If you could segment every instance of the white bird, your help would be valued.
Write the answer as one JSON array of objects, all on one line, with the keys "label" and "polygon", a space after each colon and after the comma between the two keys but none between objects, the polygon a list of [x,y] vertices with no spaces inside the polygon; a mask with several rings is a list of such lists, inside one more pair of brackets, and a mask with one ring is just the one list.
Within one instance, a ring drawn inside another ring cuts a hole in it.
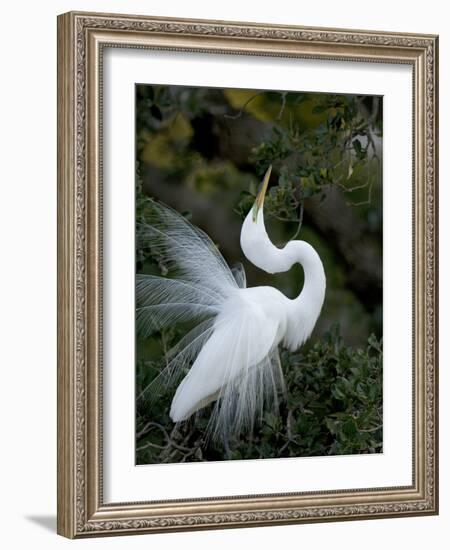
[{"label": "white bird", "polygon": [[[186,321],[195,322],[196,326],[168,353],[168,365],[157,380],[176,384],[184,373],[172,400],[170,415],[173,422],[184,421],[214,401],[209,427],[212,434],[227,439],[245,429],[252,429],[255,420],[262,417],[263,411],[277,403],[277,396],[284,385],[278,350],[280,344],[295,352],[309,337],[319,316],[325,297],[326,280],[323,265],[315,249],[307,242],[296,240],[288,242],[284,248],[278,248],[270,241],[264,225],[263,204],[271,172],[269,166],[253,207],[246,217],[241,230],[240,244],[245,257],[256,266],[269,273],[285,272],[298,262],[304,269],[304,286],[298,297],[291,299],[271,286],[246,287],[245,273],[242,267],[231,270],[210,238],[174,210],[155,202],[149,225],[143,231],[154,254],[176,275],[172,278],[144,275],[137,275],[137,324],[144,337],[156,330]],[[139,397],[155,388],[155,384],[150,384]]]}]

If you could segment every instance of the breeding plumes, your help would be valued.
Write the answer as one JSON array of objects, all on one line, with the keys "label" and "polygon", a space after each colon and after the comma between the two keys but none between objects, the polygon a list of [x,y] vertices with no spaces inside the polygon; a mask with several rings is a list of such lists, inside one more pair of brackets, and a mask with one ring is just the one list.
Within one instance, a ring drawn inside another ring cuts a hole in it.
[{"label": "breeding plumes", "polygon": [[269,239],[264,225],[263,205],[271,171],[269,167],[253,207],[246,217],[242,226],[240,244],[245,257],[256,266],[269,273],[285,272],[298,262],[304,269],[304,286],[298,297],[290,299],[274,288],[267,286],[247,288],[245,273],[242,266],[231,269],[209,237],[174,210],[155,202],[148,223],[140,231],[152,251],[169,270],[170,278],[143,274],[137,276],[137,328],[144,337],[175,324],[189,322],[195,325],[168,353],[166,369],[138,397],[150,397],[159,384],[177,387],[171,404],[170,417],[175,422],[184,421],[214,401],[209,423],[210,434],[228,439],[245,429],[250,430],[266,409],[277,406],[277,397],[284,388],[283,377],[278,350],[281,345],[293,351],[297,350],[311,334],[323,305],[326,283],[322,262],[312,246],[301,240],[289,241],[284,248],[277,248]]}]

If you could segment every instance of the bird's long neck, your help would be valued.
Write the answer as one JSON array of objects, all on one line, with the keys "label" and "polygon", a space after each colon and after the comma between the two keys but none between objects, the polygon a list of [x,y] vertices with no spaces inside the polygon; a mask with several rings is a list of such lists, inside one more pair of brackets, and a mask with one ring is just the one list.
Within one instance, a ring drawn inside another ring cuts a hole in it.
[{"label": "bird's long neck", "polygon": [[304,241],[291,241],[283,248],[276,247],[271,241],[266,231],[262,208],[258,211],[256,221],[253,219],[252,212],[245,218],[241,234],[241,247],[248,260],[261,269],[269,273],[276,273],[288,271],[295,264],[300,264],[304,271],[304,284],[299,296],[291,300],[287,299],[287,314],[288,332],[292,335],[289,347],[295,350],[294,344],[303,342],[310,334],[320,313],[324,301],[326,284],[323,266],[319,256],[313,247]]},{"label": "bird's long neck", "polygon": [[283,248],[276,247],[271,241],[266,231],[264,222],[263,209],[256,201],[257,210],[255,219],[254,212],[250,211],[243,223],[241,234],[241,247],[248,260],[261,269],[269,273],[276,273],[288,271],[295,264],[300,264],[304,271],[304,284],[299,296],[291,300],[286,297],[286,316],[287,330],[285,342],[288,347],[295,350],[309,337],[320,313],[324,301],[326,284],[323,265],[318,254],[313,247],[304,241],[291,241]]},{"label": "bird's long neck", "polygon": [[288,270],[294,265],[298,263],[302,266],[304,273],[304,283],[303,288],[298,297],[292,301],[297,302],[306,295],[308,298],[318,302],[322,305],[325,294],[325,275],[323,265],[317,252],[311,245],[303,241],[297,241],[290,241],[280,252],[283,257],[282,263],[284,268],[283,271]]},{"label": "bird's long neck", "polygon": [[290,301],[287,313],[287,330],[285,344],[293,350],[297,349],[310,335],[319,316],[325,298],[326,282],[323,265],[317,252],[312,246],[303,241],[291,241],[280,251],[279,256],[283,258],[282,262],[284,270],[290,269],[295,264],[300,264],[304,272],[304,282],[303,287],[299,295]]}]

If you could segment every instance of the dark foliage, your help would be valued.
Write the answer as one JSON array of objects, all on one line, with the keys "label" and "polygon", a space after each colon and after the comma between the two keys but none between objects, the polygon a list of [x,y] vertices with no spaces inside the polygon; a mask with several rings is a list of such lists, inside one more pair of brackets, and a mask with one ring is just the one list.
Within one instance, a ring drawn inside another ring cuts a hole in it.
[{"label": "dark foliage", "polygon": [[[264,209],[270,236],[279,245],[294,237],[308,240],[318,251],[325,265],[327,292],[324,307],[310,341],[297,353],[281,352],[282,366],[286,381],[286,394],[280,396],[279,414],[265,414],[262,423],[224,449],[220,442],[204,441],[210,408],[176,428],[168,416],[174,388],[162,388],[140,394],[166,365],[166,353],[188,327],[176,327],[137,341],[136,390],[137,402],[137,464],[147,463],[326,455],[382,452],[382,225],[381,144],[382,129],[381,98],[367,96],[195,88],[172,86],[138,86],[136,99],[137,167],[136,218],[145,221],[148,197],[154,197],[178,209],[211,236],[230,265],[242,260],[250,286],[271,284],[292,298],[300,291],[303,276],[299,268],[277,276],[268,275],[243,260],[239,245],[240,222],[253,204],[261,176],[271,163],[274,170]],[[165,265],[137,240],[136,272],[168,275]]]},{"label": "dark foliage", "polygon": [[[328,333],[307,350],[294,354],[283,351],[282,360],[286,383],[286,394],[280,397],[279,414],[265,413],[262,423],[251,433],[233,442],[225,450],[220,442],[204,440],[204,435],[210,411],[210,406],[190,422],[175,428],[167,415],[172,395],[167,391],[162,391],[150,405],[138,406],[137,445],[137,460],[139,464],[162,462],[173,462],[232,459],[249,459],[381,452],[382,448],[382,357],[381,342],[371,335],[365,349],[354,349],[344,345],[336,326],[333,331]],[[138,395],[162,368],[158,361],[139,361],[137,367],[137,391]],[[168,335],[161,335],[164,345],[168,345]]]}]

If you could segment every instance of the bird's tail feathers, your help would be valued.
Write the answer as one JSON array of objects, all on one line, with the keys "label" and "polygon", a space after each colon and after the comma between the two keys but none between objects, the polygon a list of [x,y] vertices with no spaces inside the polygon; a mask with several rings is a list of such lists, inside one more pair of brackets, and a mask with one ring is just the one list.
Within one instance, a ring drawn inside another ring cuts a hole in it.
[{"label": "bird's tail feathers", "polygon": [[157,258],[162,266],[177,277],[183,280],[200,286],[218,299],[226,299],[232,291],[240,288],[232,272],[217,247],[208,235],[190,223],[185,217],[166,205],[153,201],[145,222],[140,223],[137,231],[138,237],[142,244],[149,247],[153,255]]},{"label": "bird's tail feathers", "polygon": [[136,278],[136,324],[137,334],[141,337],[146,338],[154,332],[180,323],[191,322],[198,323],[206,319],[214,317],[218,314],[223,299],[200,285],[193,282],[145,274],[139,274]]},{"label": "bird's tail feathers", "polygon": [[137,396],[137,405],[148,411],[161,395],[165,394],[169,388],[175,387],[186,374],[202,348],[213,332],[213,327],[214,319],[206,319],[193,328],[165,353],[166,366],[162,370],[152,381],[143,388]]},{"label": "bird's tail feathers", "polygon": [[258,364],[243,370],[240,375],[228,381],[219,391],[207,428],[207,437],[227,443],[237,438],[243,433],[252,433],[256,424],[261,424],[264,420],[265,413],[270,412],[277,414],[279,407],[279,395],[285,391],[284,379],[277,347],[274,347],[264,359]]}]

